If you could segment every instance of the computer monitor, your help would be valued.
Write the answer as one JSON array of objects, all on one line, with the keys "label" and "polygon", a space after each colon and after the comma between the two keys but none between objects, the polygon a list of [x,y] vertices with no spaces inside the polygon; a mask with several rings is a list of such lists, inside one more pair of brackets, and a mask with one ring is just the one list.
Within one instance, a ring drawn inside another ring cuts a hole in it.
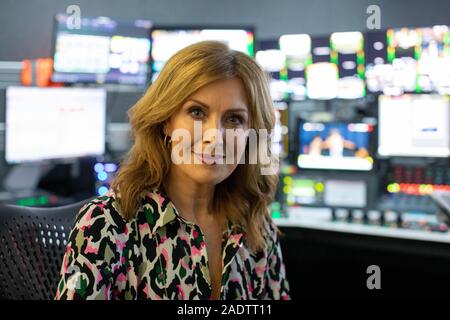
[{"label": "computer monitor", "polygon": [[298,119],[298,154],[297,163],[300,168],[311,169],[370,171],[373,166],[373,158],[371,154],[371,136],[374,129],[373,125],[360,122],[351,123],[347,122],[309,122]]},{"label": "computer monitor", "polygon": [[6,93],[5,150],[5,159],[7,163],[12,164],[31,162],[36,162],[44,160],[103,155],[105,149],[106,115],[106,90],[101,88],[49,88],[27,87],[8,87]]},{"label": "computer monitor", "polygon": [[426,157],[450,157],[450,114],[449,97],[447,96],[428,94],[406,94],[399,96],[393,96],[379,95],[378,155],[383,156]]},{"label": "computer monitor", "polygon": [[116,83],[143,86],[147,84],[150,72],[149,64],[150,46],[150,37],[151,21],[139,20],[124,22],[119,22],[106,17],[90,18],[82,17],[79,27],[72,26],[68,15],[58,14],[55,19],[53,46],[53,54],[54,62],[52,80],[56,82],[73,83]]},{"label": "computer monitor", "polygon": [[231,49],[243,52],[251,56],[254,56],[254,32],[252,27],[195,27],[181,26],[173,27],[155,26],[151,32],[151,36],[152,46],[151,50],[152,70],[152,80],[155,80],[165,64],[173,54],[187,46],[201,41],[210,40],[214,40],[221,41],[227,44]]}]

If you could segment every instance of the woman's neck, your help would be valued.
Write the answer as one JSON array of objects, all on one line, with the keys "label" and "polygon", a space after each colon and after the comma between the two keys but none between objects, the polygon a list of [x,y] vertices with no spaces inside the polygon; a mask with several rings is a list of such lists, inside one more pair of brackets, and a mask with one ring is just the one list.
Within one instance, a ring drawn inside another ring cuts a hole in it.
[{"label": "woman's neck", "polygon": [[210,219],[213,214],[213,203],[215,186],[213,185],[199,184],[176,170],[171,170],[165,183],[165,190],[179,213],[187,220],[193,222],[199,222]]}]

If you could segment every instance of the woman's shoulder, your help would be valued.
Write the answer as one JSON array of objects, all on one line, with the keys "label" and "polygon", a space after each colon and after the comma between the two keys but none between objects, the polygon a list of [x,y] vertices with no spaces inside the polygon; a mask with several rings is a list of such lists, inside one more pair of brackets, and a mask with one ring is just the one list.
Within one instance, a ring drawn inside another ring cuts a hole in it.
[{"label": "woman's shoulder", "polygon": [[92,199],[83,206],[79,212],[76,220],[76,224],[86,225],[98,220],[97,224],[104,223],[106,228],[111,227],[121,233],[136,223],[155,222],[169,211],[170,207],[170,200],[163,191],[157,188],[154,188],[145,190],[141,193],[135,215],[131,218],[126,219],[122,213],[119,200],[121,194],[111,189],[104,195]]},{"label": "woman's shoulder", "polygon": [[94,226],[96,230],[109,230],[113,229],[120,233],[127,228],[125,227],[129,221],[125,220],[122,216],[120,206],[117,200],[117,195],[113,190],[109,190],[105,195],[95,197],[82,206],[77,215],[75,222],[75,227],[82,228]]}]

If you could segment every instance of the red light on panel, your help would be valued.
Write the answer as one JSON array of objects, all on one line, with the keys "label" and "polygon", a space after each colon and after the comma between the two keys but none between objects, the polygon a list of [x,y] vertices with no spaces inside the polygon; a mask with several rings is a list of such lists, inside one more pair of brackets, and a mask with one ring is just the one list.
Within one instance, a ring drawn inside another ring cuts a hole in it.
[{"label": "red light on panel", "polygon": [[387,186],[388,192],[393,193],[401,193],[413,195],[425,195],[430,194],[434,191],[446,191],[450,192],[450,185],[442,185],[426,184],[398,183],[392,183]]}]

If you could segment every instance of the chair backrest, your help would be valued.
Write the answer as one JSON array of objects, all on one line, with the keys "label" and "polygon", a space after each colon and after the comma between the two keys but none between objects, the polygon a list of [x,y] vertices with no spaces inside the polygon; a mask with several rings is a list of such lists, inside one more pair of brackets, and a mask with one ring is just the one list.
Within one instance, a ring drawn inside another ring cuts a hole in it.
[{"label": "chair backrest", "polygon": [[8,205],[0,205],[0,299],[54,299],[58,282],[60,269],[67,242],[68,237],[77,215],[82,206],[90,200],[86,200],[73,204],[59,207],[39,208]]}]

